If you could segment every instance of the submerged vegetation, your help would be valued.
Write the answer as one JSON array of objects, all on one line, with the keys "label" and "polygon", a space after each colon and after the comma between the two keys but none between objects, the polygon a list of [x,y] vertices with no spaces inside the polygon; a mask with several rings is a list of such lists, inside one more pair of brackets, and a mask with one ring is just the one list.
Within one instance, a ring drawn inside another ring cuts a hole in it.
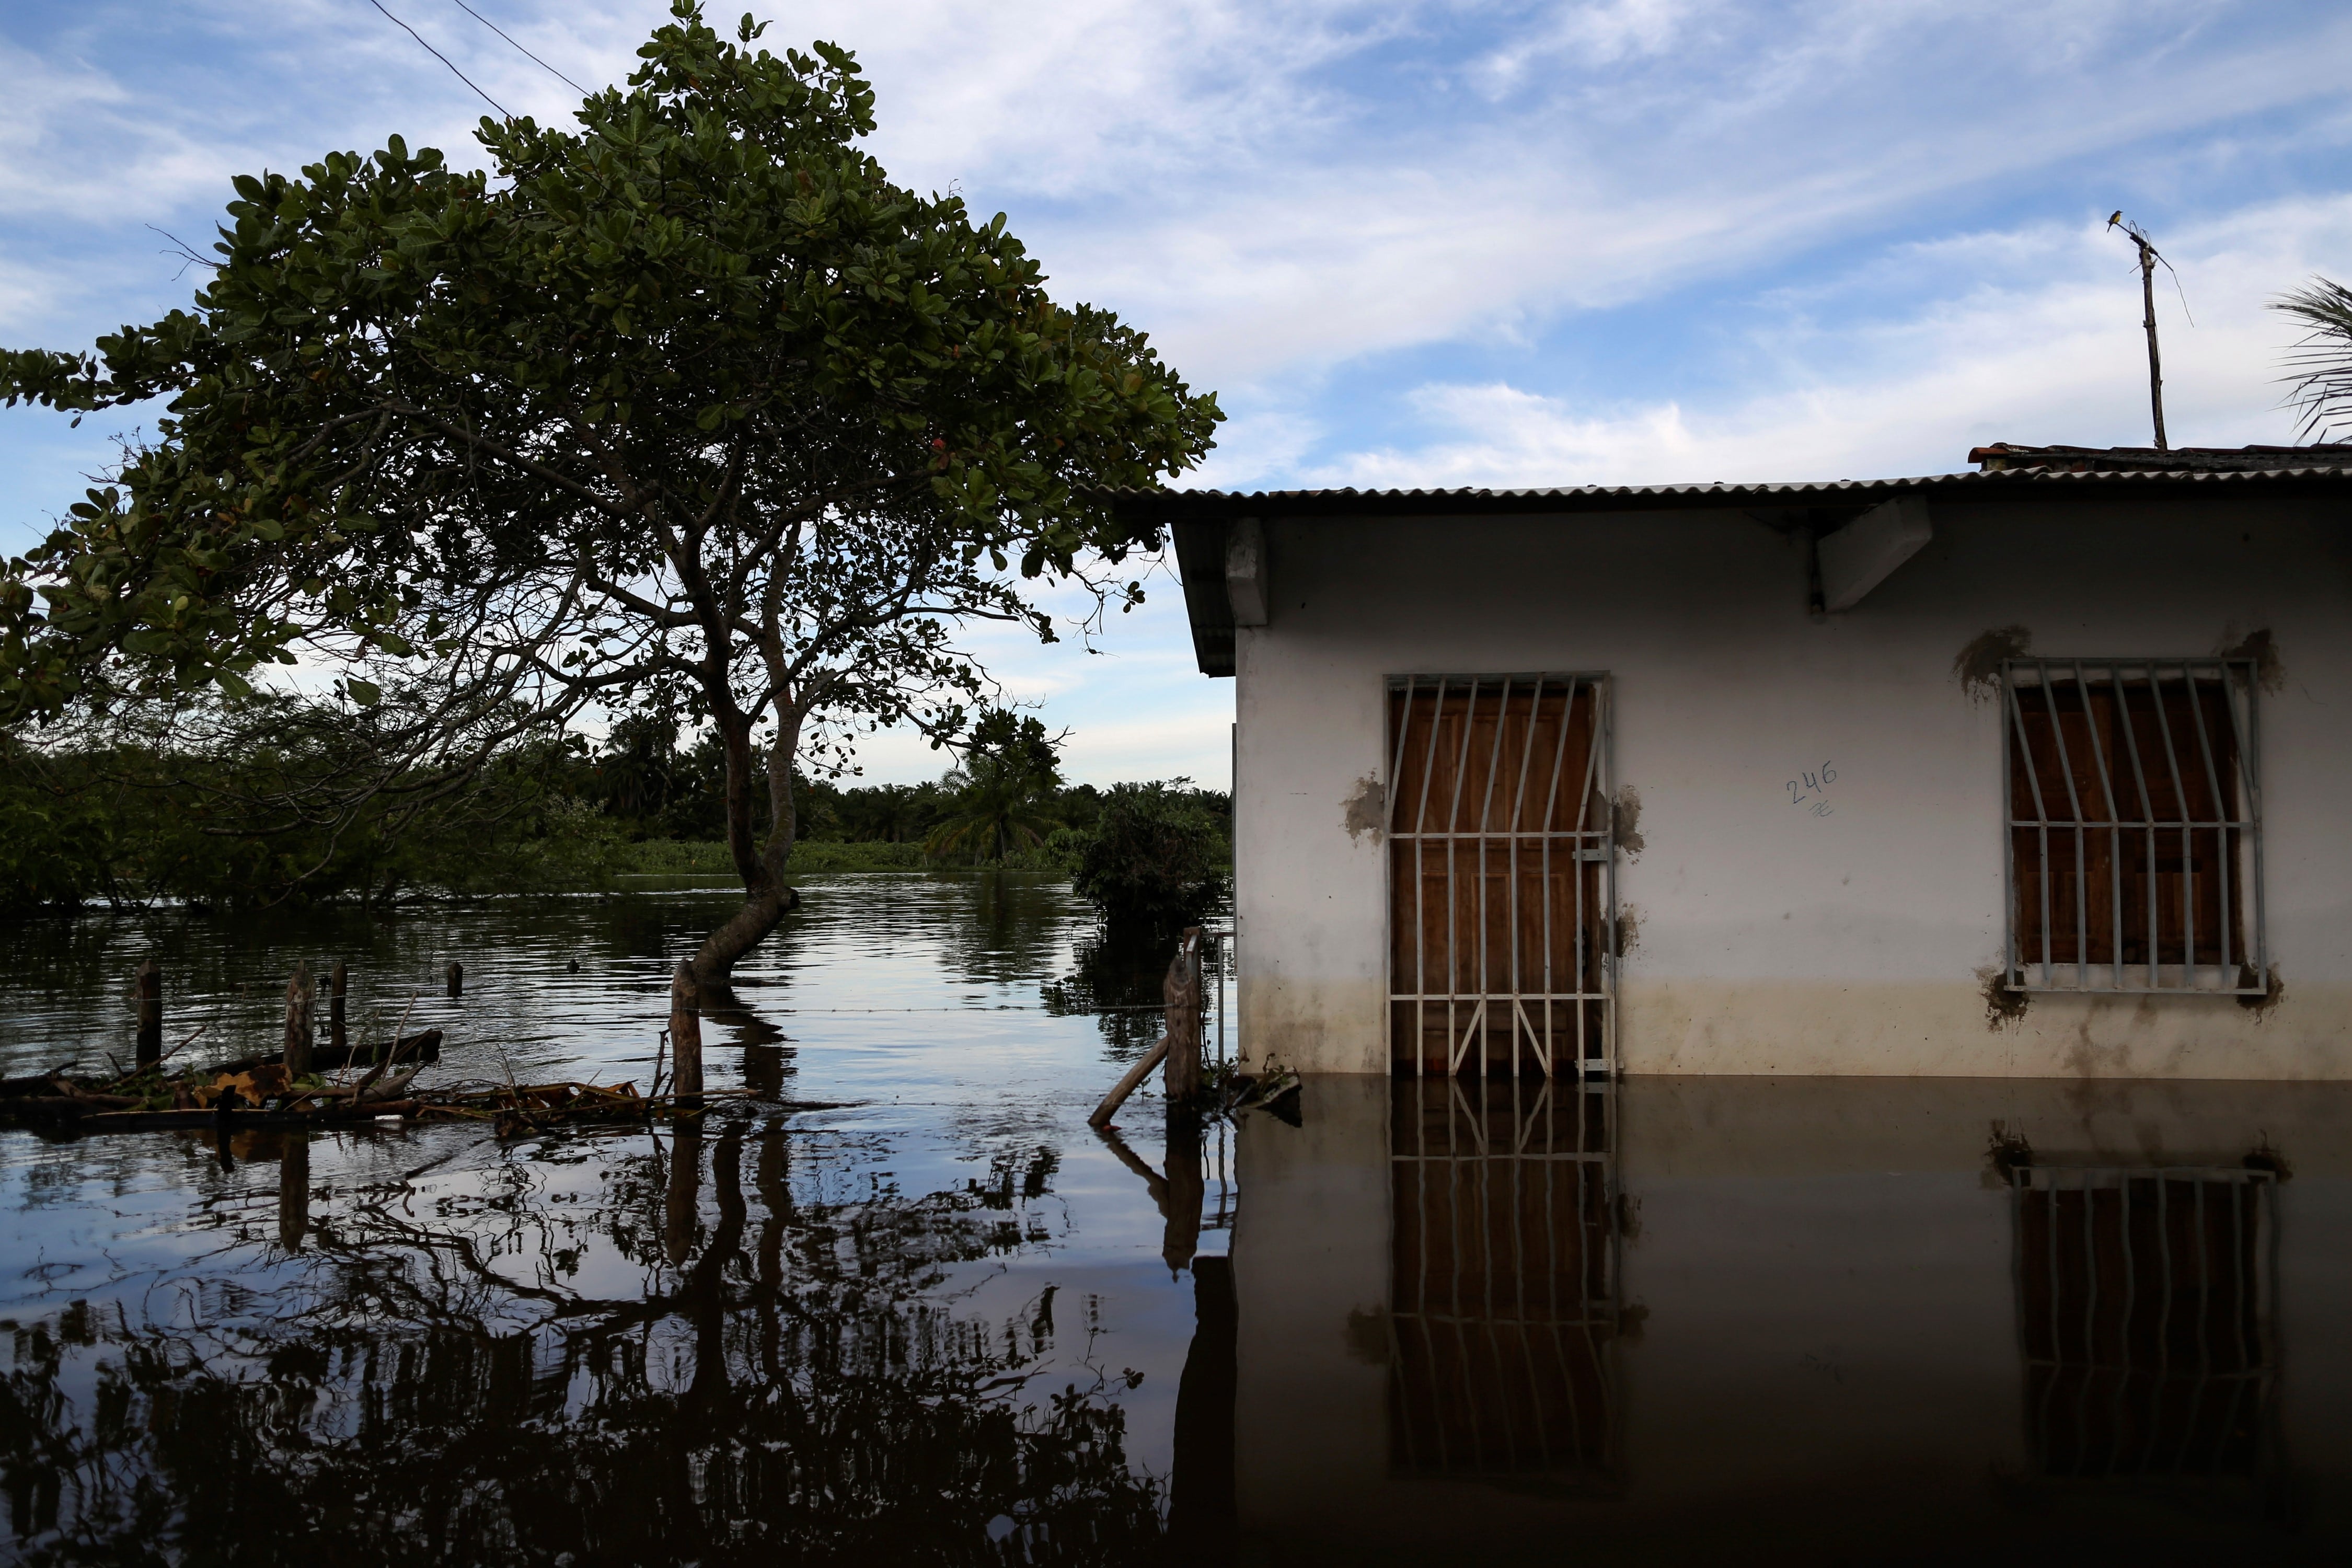
[{"label": "submerged vegetation", "polygon": [[[218,910],[341,901],[377,909],[424,899],[598,889],[629,875],[732,876],[733,854],[723,837],[724,781],[712,736],[687,737],[676,720],[640,714],[621,721],[598,745],[581,736],[524,737],[459,776],[422,771],[352,813],[303,804],[333,794],[347,768],[332,725],[316,726],[299,703],[257,698],[213,709],[181,709],[171,726],[114,722],[68,743],[38,745],[0,732],[0,915],[88,906],[133,907],[163,900]],[[1229,858],[1229,797],[1180,781],[1102,787],[1061,782],[1055,743],[1034,719],[982,713],[959,765],[934,783],[865,785],[802,778],[791,871],[800,875],[982,864],[1073,877],[1109,918],[1163,925],[1207,906],[1222,892]]]},{"label": "submerged vegetation", "polygon": [[1159,931],[1198,919],[1223,895],[1230,873],[1230,800],[1187,788],[1189,781],[1177,782],[1116,785],[1104,796],[1098,817],[1089,832],[1072,843],[1075,889],[1096,904],[1111,926]]},{"label": "submerged vegetation", "polygon": [[525,739],[452,780],[426,773],[377,792],[357,810],[305,811],[305,799],[336,790],[346,763],[340,747],[322,741],[295,704],[268,702],[194,733],[111,726],[72,743],[39,746],[0,733],[0,914],[102,903],[121,909],[169,899],[205,908],[256,907],[337,900],[379,908],[425,891],[461,896],[603,886],[622,865],[622,833],[588,796],[563,786],[589,764],[576,739]]}]

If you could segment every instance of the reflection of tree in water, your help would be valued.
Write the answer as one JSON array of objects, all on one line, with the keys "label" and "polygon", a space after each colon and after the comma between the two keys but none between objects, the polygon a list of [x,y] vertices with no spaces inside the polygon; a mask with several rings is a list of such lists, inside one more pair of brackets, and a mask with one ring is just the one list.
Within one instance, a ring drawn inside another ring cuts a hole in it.
[{"label": "reflection of tree in water", "polygon": [[1037,873],[985,869],[969,874],[968,896],[951,905],[950,922],[942,933],[941,962],[949,971],[978,983],[1019,984],[1051,967],[1073,915],[1066,883]]},{"label": "reflection of tree in water", "polygon": [[[1129,929],[1099,924],[1074,946],[1072,971],[1045,982],[1042,992],[1046,1012],[1055,1016],[1095,1015],[1114,1059],[1129,1059],[1148,1049],[1162,1031],[1162,984],[1175,950],[1177,935],[1148,928]],[[1224,961],[1223,943],[1213,933],[1203,933],[1202,960],[1204,981],[1213,998]]]},{"label": "reflection of tree in water", "polygon": [[[226,1247],[183,1289],[124,1296],[147,1309],[76,1307],[16,1331],[0,1391],[0,1492],[16,1559],[60,1563],[185,1556],[256,1561],[1117,1561],[1158,1549],[1160,1487],[1129,1470],[1122,1415],[1100,1376],[1037,1405],[1022,1396],[1055,1336],[1051,1290],[1000,1323],[937,1295],[950,1268],[1018,1244],[1024,1203],[1046,1194],[1051,1152],[1002,1157],[985,1183],[914,1200],[776,1131],[747,1136],[740,1125],[651,1153],[592,1152],[492,1166],[476,1195],[423,1203],[407,1183],[362,1192],[310,1220],[305,1252],[269,1269],[256,1267],[255,1247],[285,1227],[241,1196],[213,1214]],[[597,1300],[569,1289],[592,1248],[606,1279],[616,1258],[644,1271],[642,1296]],[[593,1195],[569,1209],[551,1190],[566,1184]]]}]

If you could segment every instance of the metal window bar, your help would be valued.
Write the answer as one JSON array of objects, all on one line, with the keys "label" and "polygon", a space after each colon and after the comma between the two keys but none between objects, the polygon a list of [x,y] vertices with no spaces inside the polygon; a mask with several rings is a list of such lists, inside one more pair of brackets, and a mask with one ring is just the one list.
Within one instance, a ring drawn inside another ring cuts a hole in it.
[{"label": "metal window bar", "polygon": [[1601,1076],[1613,1067],[1615,925],[1607,679],[1591,673],[1403,676],[1389,681],[1390,1002],[1392,1064],[1414,1076]]},{"label": "metal window bar", "polygon": [[2275,1173],[2234,1166],[2126,1169],[2037,1165],[2016,1171],[2011,1183],[2016,1283],[2031,1459],[2038,1475],[2062,1479],[2252,1478],[2275,1468],[2272,1422],[2277,1386]]},{"label": "metal window bar", "polygon": [[2259,995],[2267,994],[2255,661],[2219,658],[2016,659],[2002,664],[2001,712],[2005,809],[2006,977],[2009,990]]},{"label": "metal window bar", "polygon": [[1619,1410],[1613,1347],[1622,1321],[1614,1154],[1615,1105],[1612,1085],[1434,1078],[1398,1079],[1391,1088],[1391,1461],[1396,1470],[1412,1473],[1543,1475],[1582,1489],[1610,1490],[1617,1466]]}]

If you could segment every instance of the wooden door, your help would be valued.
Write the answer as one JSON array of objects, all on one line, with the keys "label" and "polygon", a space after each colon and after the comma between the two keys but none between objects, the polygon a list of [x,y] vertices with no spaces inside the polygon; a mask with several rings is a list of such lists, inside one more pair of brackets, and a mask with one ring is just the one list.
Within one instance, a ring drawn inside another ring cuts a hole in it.
[{"label": "wooden door", "polygon": [[1606,1070],[1612,1054],[1612,954],[1614,932],[1604,684],[1593,676],[1402,677],[1390,690],[1391,1020],[1392,1068],[1416,1075],[1567,1075]]}]

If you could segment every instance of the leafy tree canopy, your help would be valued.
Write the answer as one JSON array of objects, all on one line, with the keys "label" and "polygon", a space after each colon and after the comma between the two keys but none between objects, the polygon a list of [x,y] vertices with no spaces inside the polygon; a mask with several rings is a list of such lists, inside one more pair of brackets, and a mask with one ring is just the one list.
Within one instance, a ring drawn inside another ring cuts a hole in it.
[{"label": "leafy tree canopy", "polygon": [[730,43],[680,0],[626,85],[587,99],[573,130],[483,121],[488,172],[453,170],[433,149],[331,154],[295,176],[239,177],[211,280],[189,310],[100,340],[96,353],[0,353],[0,395],[82,413],[166,398],[158,436],[0,581],[0,717],[53,717],[131,695],[242,694],[277,664],[327,669],[347,712],[383,710],[369,733],[387,769],[458,768],[589,705],[678,704],[711,725],[726,751],[729,839],[748,901],[697,960],[716,979],[789,908],[795,761],[829,766],[856,731],[907,721],[951,736],[985,685],[954,631],[978,619],[1054,631],[1029,584],[1076,581],[1101,605],[1140,596],[1108,571],[1143,547],[1104,493],[1181,472],[1207,451],[1219,412],[1108,312],[1058,304],[1002,216],[977,223],[960,200],[898,188],[856,143],[875,127],[874,94],[847,52],[827,44],[772,56],[748,16]]},{"label": "leafy tree canopy", "polygon": [[1109,927],[1123,933],[1161,935],[1202,917],[1224,894],[1230,875],[1229,801],[1189,789],[1189,779],[1174,781],[1116,784],[1105,793],[1097,823],[1078,843],[1073,889],[1097,906]]}]

